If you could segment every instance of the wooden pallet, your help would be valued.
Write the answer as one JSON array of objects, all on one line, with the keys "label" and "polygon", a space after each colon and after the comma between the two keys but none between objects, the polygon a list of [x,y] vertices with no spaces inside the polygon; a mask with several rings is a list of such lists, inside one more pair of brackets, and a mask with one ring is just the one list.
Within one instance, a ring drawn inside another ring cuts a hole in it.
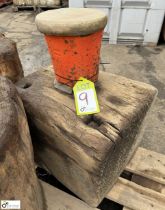
[{"label": "wooden pallet", "polygon": [[[132,174],[132,178],[131,181],[120,177],[112,189],[105,198],[107,198],[120,204],[124,206],[122,210],[165,210],[165,155],[164,155],[151,151],[139,147],[137,151],[132,159],[126,168],[126,172]],[[48,206],[48,210],[57,210],[61,209],[66,210],[66,209],[73,210],[99,210],[96,208],[92,208],[88,206],[83,202],[76,198],[47,184],[42,183],[45,194],[45,198]]]}]

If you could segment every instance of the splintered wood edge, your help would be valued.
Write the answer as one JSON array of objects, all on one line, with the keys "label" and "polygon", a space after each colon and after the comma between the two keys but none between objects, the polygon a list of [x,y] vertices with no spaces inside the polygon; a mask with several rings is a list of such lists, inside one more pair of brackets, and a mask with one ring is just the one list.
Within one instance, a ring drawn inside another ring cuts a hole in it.
[{"label": "splintered wood edge", "polygon": [[161,184],[165,185],[165,155],[152,151],[139,147],[131,160],[126,167],[126,171],[142,176],[149,179],[157,182]]},{"label": "splintered wood edge", "polygon": [[165,195],[162,194],[150,189],[143,187],[132,182],[119,177],[116,183],[112,189],[108,194],[106,197],[111,200],[129,208],[134,210],[149,209],[160,210],[164,210],[165,202]]},{"label": "splintered wood edge", "polygon": [[100,210],[97,208],[93,208],[89,206],[85,203],[77,198],[70,195],[42,181],[39,182],[41,183],[45,198],[47,207],[47,210],[57,210],[61,209],[78,210],[76,209],[83,210]]}]

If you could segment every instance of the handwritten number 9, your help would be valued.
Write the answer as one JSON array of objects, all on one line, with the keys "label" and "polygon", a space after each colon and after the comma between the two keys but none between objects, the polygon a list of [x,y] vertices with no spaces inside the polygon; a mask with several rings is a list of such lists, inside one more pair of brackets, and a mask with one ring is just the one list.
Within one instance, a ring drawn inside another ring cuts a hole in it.
[{"label": "handwritten number 9", "polygon": [[88,97],[86,92],[82,92],[79,96],[79,100],[84,101],[85,99],[87,106],[88,104]]}]

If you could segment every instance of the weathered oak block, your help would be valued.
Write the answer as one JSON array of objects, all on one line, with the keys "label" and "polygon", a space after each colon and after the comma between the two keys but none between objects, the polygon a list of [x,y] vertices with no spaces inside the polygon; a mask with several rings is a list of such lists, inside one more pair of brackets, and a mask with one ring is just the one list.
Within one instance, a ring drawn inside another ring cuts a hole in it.
[{"label": "weathered oak block", "polygon": [[34,165],[32,144],[26,117],[22,102],[12,82],[7,79],[3,77],[0,77],[0,200],[21,200],[21,210],[45,210],[45,207],[43,205],[43,196],[41,188],[35,173],[35,169]]},{"label": "weathered oak block", "polygon": [[78,196],[92,206],[97,206],[104,197],[110,190],[120,174],[123,170],[140,142],[142,133],[140,130],[143,121],[153,101],[157,91],[154,87],[119,76],[102,72],[100,73],[97,91],[101,112],[98,114],[82,117],[76,116],[73,96],[58,92],[53,87],[54,74],[51,70],[45,70],[34,73],[23,79],[18,83],[19,89],[29,120],[32,131],[36,157],[52,174]]}]

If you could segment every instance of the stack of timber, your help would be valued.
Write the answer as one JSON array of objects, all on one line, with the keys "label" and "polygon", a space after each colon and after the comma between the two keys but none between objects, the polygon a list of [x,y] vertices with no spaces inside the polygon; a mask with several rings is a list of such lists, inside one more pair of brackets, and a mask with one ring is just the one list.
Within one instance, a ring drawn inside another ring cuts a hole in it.
[{"label": "stack of timber", "polygon": [[97,207],[102,200],[113,186],[116,181],[137,148],[141,140],[145,123],[145,118],[157,93],[156,89],[149,85],[135,81],[116,75],[100,72],[97,90],[98,98],[101,110],[99,114],[81,117],[76,116],[73,96],[59,92],[53,88],[54,74],[51,68],[33,73],[17,83],[19,92],[24,104],[28,117],[32,135],[36,160],[40,164],[47,169],[61,182],[79,197],[92,207]]}]

